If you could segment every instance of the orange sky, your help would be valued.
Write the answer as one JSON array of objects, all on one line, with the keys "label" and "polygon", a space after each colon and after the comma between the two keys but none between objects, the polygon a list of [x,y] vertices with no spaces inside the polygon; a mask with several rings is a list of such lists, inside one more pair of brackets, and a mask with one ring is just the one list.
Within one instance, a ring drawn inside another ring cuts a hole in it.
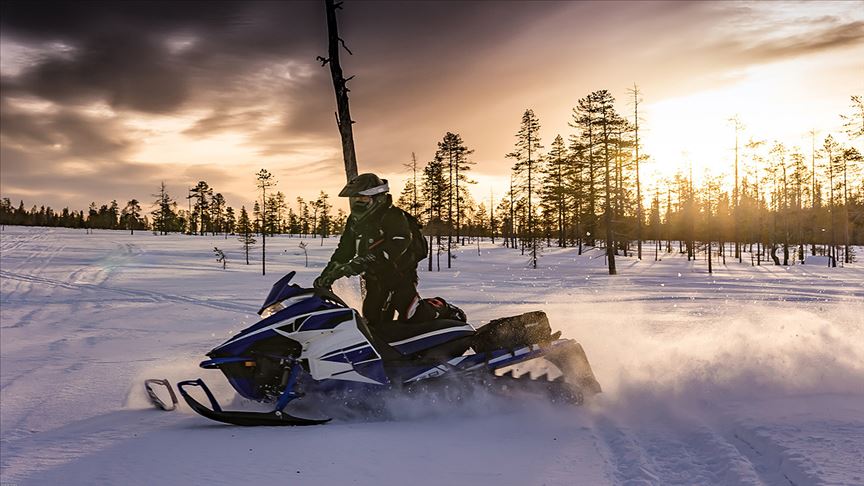
[{"label": "orange sky", "polygon": [[[849,112],[849,95],[864,94],[864,3],[860,2],[442,2],[348,2],[340,19],[344,36],[355,55],[342,58],[346,75],[355,75],[350,92],[360,170],[381,172],[397,193],[407,175],[403,166],[414,151],[422,164],[429,160],[445,131],[459,132],[474,154],[477,199],[488,200],[490,189],[500,198],[512,163],[503,156],[511,149],[522,111],[531,107],[541,120],[543,143],[574,133],[567,125],[577,100],[595,89],[609,89],[618,99],[619,111],[633,119],[627,91],[636,82],[642,92],[643,153],[651,156],[642,173],[648,181],[692,164],[698,177],[707,167],[716,174],[731,166],[735,133],[727,119],[737,114],[746,127],[741,139],[777,140],[809,150],[809,129],[843,140],[841,114]],[[205,179],[234,206],[252,205],[255,172],[263,166],[275,174],[288,198],[314,198],[321,189],[335,195],[344,180],[329,72],[314,60],[326,51],[322,6],[317,2],[287,5],[269,2],[220,3],[204,12],[194,4],[64,4],[49,17],[24,3],[3,2],[0,69],[2,75],[0,195],[33,203],[84,208],[90,202],[149,200],[163,179],[174,197],[183,198],[186,187]]]}]

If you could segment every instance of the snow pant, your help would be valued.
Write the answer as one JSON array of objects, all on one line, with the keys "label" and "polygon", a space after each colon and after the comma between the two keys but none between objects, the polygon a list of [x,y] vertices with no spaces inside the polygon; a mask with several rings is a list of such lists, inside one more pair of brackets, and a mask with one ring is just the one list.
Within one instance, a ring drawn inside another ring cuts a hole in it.
[{"label": "snow pant", "polygon": [[392,321],[398,311],[398,321],[424,322],[435,319],[437,315],[435,309],[425,301],[420,298],[416,288],[418,279],[416,271],[410,271],[400,278],[393,278],[381,279],[376,276],[367,274],[363,276],[365,292],[362,308],[362,313],[371,327],[381,322]]}]

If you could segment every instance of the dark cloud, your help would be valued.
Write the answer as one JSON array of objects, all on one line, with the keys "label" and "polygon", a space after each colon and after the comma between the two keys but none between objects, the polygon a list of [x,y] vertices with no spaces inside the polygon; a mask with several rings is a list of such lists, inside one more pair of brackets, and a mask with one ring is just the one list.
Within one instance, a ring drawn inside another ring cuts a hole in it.
[{"label": "dark cloud", "polygon": [[230,111],[226,109],[217,109],[207,116],[198,120],[190,127],[183,131],[184,134],[195,137],[201,137],[227,131],[240,131],[248,129],[251,126],[256,126],[262,118],[266,116],[265,112],[257,110],[237,111]]},{"label": "dark cloud", "polygon": [[105,129],[104,122],[95,123],[91,120],[73,112],[60,111],[49,124],[49,129],[62,138],[65,151],[67,156],[71,157],[91,159],[121,156],[127,153],[133,143],[122,135],[119,128]]},{"label": "dark cloud", "polygon": [[[751,48],[746,49],[746,53],[749,58],[761,61],[767,61],[790,58],[824,51],[856,46],[864,45],[864,21],[842,23],[838,19],[834,19],[833,25],[817,31],[804,33],[779,39],[770,39]],[[832,21],[827,18],[818,19],[818,24],[824,24]]]},{"label": "dark cloud", "polygon": [[50,121],[47,117],[35,115],[28,112],[22,112],[11,107],[4,99],[0,99],[0,133],[4,146],[10,145],[25,147],[47,147],[59,142],[60,138],[48,129]]},{"label": "dark cloud", "polygon": [[69,57],[52,56],[24,73],[18,80],[19,85],[33,94],[60,104],[71,104],[104,101],[116,109],[127,109],[155,113],[171,112],[181,107],[188,94],[188,85],[179,63],[166,54],[165,48],[148,39],[115,34],[93,39],[75,48]]},{"label": "dark cloud", "polygon": [[58,2],[50,8],[38,2],[5,2],[0,23],[5,39],[24,43],[32,47],[54,49],[33,60],[14,81],[5,80],[8,87],[19,93],[26,92],[62,104],[104,101],[116,108],[156,113],[169,113],[184,107],[185,102],[208,104],[215,93],[251,91],[243,79],[263,63],[297,58],[314,59],[311,32],[321,28],[308,3],[253,2]]},{"label": "dark cloud", "polygon": [[238,3],[185,0],[180,2],[127,0],[122,2],[82,0],[52,2],[8,1],[3,3],[0,25],[7,34],[22,36],[32,41],[51,40],[71,40],[90,37],[111,30],[169,32],[174,29],[190,27],[201,28],[208,26],[227,26],[239,20],[243,9]]},{"label": "dark cloud", "polygon": [[3,128],[0,132],[4,146],[19,147],[42,158],[58,159],[77,158],[93,159],[122,157],[135,145],[128,136],[129,130],[118,124],[116,117],[111,118],[87,116],[69,109],[61,109],[56,111],[38,112],[20,110],[3,103],[0,112],[0,122]]}]

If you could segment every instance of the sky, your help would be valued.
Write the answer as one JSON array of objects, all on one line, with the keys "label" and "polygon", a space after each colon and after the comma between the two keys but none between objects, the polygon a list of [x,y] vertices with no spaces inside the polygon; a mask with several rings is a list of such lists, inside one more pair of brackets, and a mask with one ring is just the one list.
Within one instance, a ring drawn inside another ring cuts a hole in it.
[{"label": "sky", "polygon": [[[339,14],[340,32],[354,55],[342,54],[342,66],[348,77],[359,172],[375,172],[389,179],[396,195],[409,175],[405,166],[414,154],[421,166],[431,159],[446,131],[459,133],[473,153],[474,196],[477,200],[499,199],[506,190],[515,136],[523,110],[532,108],[541,121],[541,138],[547,149],[558,133],[566,139],[575,132],[568,124],[579,98],[601,88],[613,92],[620,112],[633,121],[632,87],[637,84],[641,93],[639,112],[645,185],[692,165],[697,178],[707,170],[721,175],[734,161],[735,130],[728,120],[736,114],[744,126],[739,139],[777,140],[809,152],[813,129],[818,142],[828,134],[845,141],[840,114],[850,112],[850,96],[864,94],[864,2],[676,2],[346,1]],[[263,167],[272,172],[289,200],[315,198],[322,189],[334,197],[345,181],[330,72],[315,59],[327,52],[324,2],[54,2],[50,9],[38,2],[4,1],[0,6],[0,197],[76,210],[117,199],[122,205],[132,197],[149,204],[163,180],[170,194],[183,203],[187,188],[204,179],[233,206],[251,205],[255,197],[255,173]]]}]

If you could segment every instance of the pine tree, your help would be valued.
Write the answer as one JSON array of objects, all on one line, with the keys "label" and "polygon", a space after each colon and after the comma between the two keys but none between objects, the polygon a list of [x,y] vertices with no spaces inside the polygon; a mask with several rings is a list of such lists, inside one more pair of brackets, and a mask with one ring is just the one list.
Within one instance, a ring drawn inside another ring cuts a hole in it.
[{"label": "pine tree", "polygon": [[804,217],[804,198],[808,188],[809,175],[804,155],[796,148],[791,156],[791,181],[794,197],[793,207],[795,212],[796,230],[796,238],[798,242],[798,257],[799,263],[803,264],[805,260],[804,248],[805,236],[803,223]]},{"label": "pine tree", "polygon": [[240,235],[238,239],[243,245],[246,259],[246,264],[249,265],[249,253],[250,247],[256,243],[254,236],[254,230],[248,214],[244,206],[241,206],[241,210],[240,215],[237,221],[237,233]]},{"label": "pine tree", "polygon": [[173,210],[174,201],[167,192],[164,180],[160,184],[159,193],[152,195],[157,198],[154,202],[155,209],[151,213],[153,220],[153,230],[164,236],[175,227],[176,215]]},{"label": "pine tree", "polygon": [[14,224],[14,209],[12,205],[11,201],[8,197],[4,197],[0,202],[0,225]]},{"label": "pine tree", "polygon": [[228,206],[225,211],[223,232],[224,232],[226,240],[229,234],[233,234],[236,223],[235,211],[232,207]]},{"label": "pine tree", "polygon": [[134,230],[139,227],[141,216],[141,208],[139,203],[136,199],[128,200],[126,207],[122,210],[121,220],[122,224],[126,229],[130,230],[130,234],[134,236]]},{"label": "pine tree", "polygon": [[864,137],[864,97],[857,95],[853,95],[851,98],[851,113],[840,116],[844,121],[844,127],[850,139],[855,139]]},{"label": "pine tree", "polygon": [[110,204],[105,212],[105,229],[118,229],[119,225],[120,210],[118,204],[116,200],[112,200]]},{"label": "pine tree", "polygon": [[612,180],[611,165],[617,145],[615,137],[624,121],[614,110],[614,98],[606,89],[593,92],[589,95],[595,107],[596,123],[598,129],[600,154],[603,161],[604,172],[603,179],[605,188],[604,195],[604,218],[606,238],[606,253],[608,262],[609,274],[613,275],[617,274],[615,259],[615,244],[613,226]]},{"label": "pine tree", "polygon": [[213,193],[212,189],[206,181],[199,181],[195,187],[190,190],[189,198],[195,200],[193,207],[192,217],[193,225],[192,233],[195,234],[194,226],[197,221],[198,225],[198,234],[203,236],[210,227],[210,198]]},{"label": "pine tree", "polygon": [[543,169],[544,175],[543,184],[539,191],[543,206],[555,217],[558,244],[559,248],[566,246],[566,225],[568,218],[567,196],[569,192],[567,183],[571,176],[572,165],[562,137],[558,135],[551,145],[551,149],[546,158],[546,164]]},{"label": "pine tree", "polygon": [[828,135],[823,143],[823,150],[827,160],[825,166],[827,170],[829,182],[829,202],[830,226],[831,230],[830,235],[829,266],[833,267],[837,267],[836,221],[835,208],[836,204],[835,195],[835,181],[837,164],[835,159],[837,158],[840,152],[840,146],[831,135]]},{"label": "pine tree", "polygon": [[[459,184],[460,178],[467,182],[463,171],[470,169],[468,157],[474,151],[467,149],[460,135],[447,131],[442,141],[438,143],[438,149],[436,153],[436,159],[440,159],[447,171],[446,189],[447,203],[447,226],[448,230],[447,253],[447,265],[450,269],[452,265],[452,249],[453,231],[455,227],[457,243],[460,237],[461,215],[460,203],[463,199],[463,195],[459,191]],[[460,175],[460,167],[464,174]]]},{"label": "pine tree", "polygon": [[587,246],[594,246],[598,225],[596,205],[598,201],[597,188],[602,177],[599,171],[603,167],[598,158],[599,151],[596,146],[598,142],[598,130],[596,126],[597,110],[595,98],[589,95],[580,99],[577,107],[573,109],[573,120],[569,125],[578,130],[577,134],[571,137],[571,149],[574,159],[574,170],[579,174],[583,174],[581,189],[576,195],[577,200],[584,201],[585,205],[579,213],[584,213],[584,230]]},{"label": "pine tree", "polygon": [[419,194],[420,190],[415,184],[413,180],[409,178],[406,182],[396,202],[396,205],[415,217],[419,219],[423,207],[422,203],[422,199]]},{"label": "pine tree", "polygon": [[410,170],[412,174],[412,178],[407,181],[402,193],[399,198],[397,205],[419,220],[423,205],[417,179],[418,167],[416,156],[414,152],[411,153],[411,162],[403,165]]},{"label": "pine tree", "polygon": [[426,225],[430,239],[430,255],[428,261],[428,270],[431,271],[433,266],[432,251],[433,246],[431,238],[435,235],[439,249],[441,244],[441,228],[443,224],[443,216],[445,203],[448,199],[449,191],[448,181],[445,175],[444,163],[437,154],[426,166],[423,172],[421,193],[426,203],[427,211]]},{"label": "pine tree", "polygon": [[221,193],[216,193],[211,197],[209,212],[210,210],[209,221],[211,221],[211,234],[215,236],[215,234],[224,230],[224,224],[226,201]]},{"label": "pine tree", "polygon": [[329,195],[322,190],[314,203],[317,213],[316,223],[317,231],[316,233],[321,237],[321,246],[323,246],[324,239],[329,236],[332,215],[331,214],[332,207],[329,202]]},{"label": "pine tree", "polygon": [[340,234],[344,232],[345,225],[347,221],[347,216],[345,212],[342,208],[338,208],[336,216],[332,223],[332,231],[336,234]]},{"label": "pine tree", "polygon": [[304,236],[310,232],[310,224],[309,205],[301,197],[297,197],[298,210],[297,214],[299,231],[297,232],[302,236],[300,237]]},{"label": "pine tree", "polygon": [[850,244],[849,211],[850,200],[849,191],[849,182],[850,174],[854,169],[862,160],[862,154],[853,147],[841,149],[840,155],[836,159],[835,170],[838,174],[838,185],[841,188],[843,200],[844,263],[852,263],[851,257]]},{"label": "pine tree", "polygon": [[506,156],[517,160],[512,169],[515,173],[524,177],[527,194],[527,237],[531,247],[531,260],[533,268],[537,269],[537,244],[535,230],[535,218],[532,198],[536,186],[541,158],[540,150],[544,147],[540,144],[540,124],[539,120],[531,109],[526,109],[523,114],[519,130],[516,135],[517,140],[514,151]]}]

